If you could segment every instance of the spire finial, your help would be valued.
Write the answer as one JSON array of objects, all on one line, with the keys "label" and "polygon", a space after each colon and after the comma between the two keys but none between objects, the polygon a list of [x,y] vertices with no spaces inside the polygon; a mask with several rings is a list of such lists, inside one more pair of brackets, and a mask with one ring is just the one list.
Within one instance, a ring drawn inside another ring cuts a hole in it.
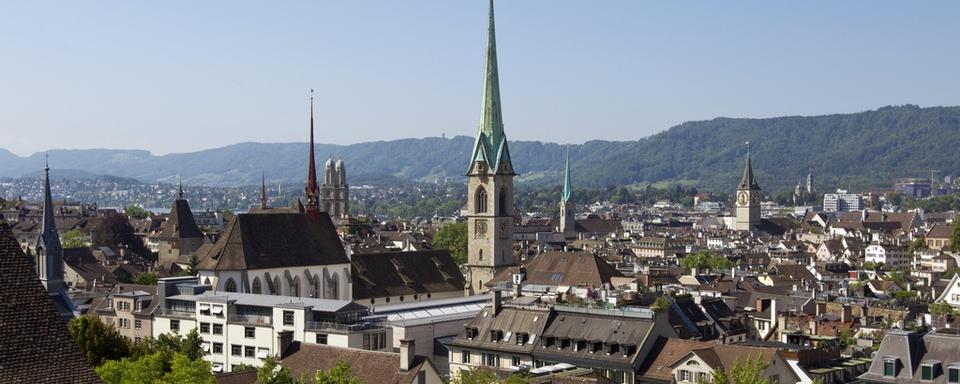
[{"label": "spire finial", "polygon": [[182,180],[182,175],[178,175],[178,198],[182,200],[184,195]]},{"label": "spire finial", "polygon": [[49,152],[45,153],[45,172],[49,173]]},{"label": "spire finial", "polygon": [[266,194],[265,177],[265,172],[262,171],[261,189],[260,198],[260,208],[262,209],[266,209],[267,207],[267,198]]}]

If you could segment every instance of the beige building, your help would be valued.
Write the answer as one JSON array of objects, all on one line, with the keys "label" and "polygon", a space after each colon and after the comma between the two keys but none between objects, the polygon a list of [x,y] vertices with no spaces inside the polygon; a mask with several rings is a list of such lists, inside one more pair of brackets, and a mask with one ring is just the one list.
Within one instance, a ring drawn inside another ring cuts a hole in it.
[{"label": "beige building", "polygon": [[766,367],[762,373],[763,378],[774,384],[800,382],[802,373],[795,372],[776,348],[718,344],[698,341],[671,338],[657,340],[656,346],[642,366],[638,382],[645,383],[664,382],[682,384],[709,383],[713,380],[718,369],[728,371],[738,362],[759,358]]},{"label": "beige building", "polygon": [[115,326],[120,334],[138,342],[144,338],[153,336],[152,327],[152,313],[158,302],[155,298],[157,290],[156,286],[125,284],[118,284],[109,293],[95,308],[95,314],[103,323]]}]

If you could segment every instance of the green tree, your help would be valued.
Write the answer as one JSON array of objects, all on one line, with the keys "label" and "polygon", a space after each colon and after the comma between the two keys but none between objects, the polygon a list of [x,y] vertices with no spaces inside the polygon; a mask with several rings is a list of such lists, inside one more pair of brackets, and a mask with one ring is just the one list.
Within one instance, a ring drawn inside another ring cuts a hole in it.
[{"label": "green tree", "polygon": [[281,365],[277,359],[271,356],[264,360],[264,364],[257,370],[257,378],[259,383],[264,384],[294,384],[295,382],[288,368]]},{"label": "green tree", "polygon": [[915,239],[909,244],[908,249],[908,255],[913,256],[917,250],[926,249],[926,245],[923,238],[918,238],[916,239]]},{"label": "green tree", "polygon": [[123,212],[128,216],[137,219],[143,219],[147,217],[150,213],[143,208],[139,206],[135,205],[131,205],[124,208]]},{"label": "green tree", "polygon": [[135,284],[146,285],[156,285],[158,280],[159,276],[156,272],[145,272],[136,276],[133,281]]},{"label": "green tree", "polygon": [[159,354],[154,354],[136,359],[126,358],[119,360],[111,360],[96,368],[95,371],[100,377],[105,384],[123,384],[146,383],[156,383],[160,381],[164,374],[164,357]]},{"label": "green tree", "polygon": [[82,248],[87,247],[90,241],[90,237],[87,235],[76,229],[73,229],[66,232],[62,235],[62,245],[64,249],[73,248]]},{"label": "green tree", "polygon": [[123,336],[112,326],[108,326],[92,316],[81,316],[69,320],[68,330],[71,335],[90,365],[96,367],[101,365],[107,360],[117,360],[129,356],[131,348],[129,340]]},{"label": "green tree", "polygon": [[203,355],[202,344],[203,340],[199,336],[197,328],[193,328],[182,340],[179,347],[179,352],[184,354],[191,360],[199,360]]},{"label": "green tree", "polygon": [[354,376],[351,370],[351,365],[347,362],[342,360],[338,360],[335,365],[335,366],[327,370],[319,370],[315,373],[314,380],[314,384],[363,384],[364,382],[360,379]]},{"label": "green tree", "polygon": [[771,384],[767,378],[762,377],[767,366],[762,362],[762,354],[754,358],[749,357],[743,360],[737,360],[729,370],[719,369],[715,370],[711,384]]},{"label": "green tree", "polygon": [[450,381],[450,384],[493,384],[497,383],[497,379],[496,375],[492,370],[475,367],[473,367],[467,370],[460,370],[458,374]]},{"label": "green tree", "polygon": [[433,249],[446,249],[450,251],[456,264],[465,264],[467,261],[467,246],[468,242],[467,233],[467,222],[456,222],[454,223],[448,223],[441,226],[434,237],[433,244]]},{"label": "green tree", "polygon": [[140,255],[147,255],[150,253],[140,239],[135,236],[134,229],[126,217],[119,214],[113,213],[102,216],[100,221],[95,225],[91,232],[92,241],[94,246],[116,247],[120,245],[127,247],[131,251]]},{"label": "green tree", "polygon": [[164,375],[163,382],[170,384],[184,384],[188,383],[193,384],[216,384],[216,380],[211,370],[211,363],[201,359],[191,360],[185,354],[176,353],[173,357],[171,370]]},{"label": "green tree", "polygon": [[655,302],[650,306],[651,309],[656,310],[664,310],[668,308],[672,305],[672,302],[664,296],[661,296],[656,298]]},{"label": "green tree", "polygon": [[953,225],[953,228],[951,236],[950,245],[952,252],[960,252],[960,220],[956,220]]}]

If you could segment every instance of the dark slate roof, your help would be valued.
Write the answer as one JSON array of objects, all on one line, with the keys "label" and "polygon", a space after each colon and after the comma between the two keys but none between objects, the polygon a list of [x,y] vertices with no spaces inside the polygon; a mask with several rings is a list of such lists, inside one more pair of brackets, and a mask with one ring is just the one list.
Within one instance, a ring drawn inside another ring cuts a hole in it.
[{"label": "dark slate roof", "polygon": [[577,232],[603,234],[616,233],[622,231],[622,225],[620,220],[614,219],[605,219],[594,216],[590,216],[585,219],[575,219],[575,231]]},{"label": "dark slate roof", "polygon": [[63,319],[54,306],[15,239],[7,224],[0,219],[0,284],[3,288],[0,292],[0,378],[7,383],[100,383],[99,379],[90,368],[69,334]]},{"label": "dark slate roof", "polygon": [[[525,264],[525,284],[538,284],[552,286],[586,286],[599,287],[606,283],[610,283],[611,277],[623,277],[621,273],[599,257],[587,252],[567,252],[551,251],[540,254]],[[518,267],[511,267],[500,272],[491,280],[490,285],[502,282],[512,282],[512,275],[517,272]]]},{"label": "dark slate roof", "polygon": [[466,281],[448,250],[429,250],[425,251],[374,253],[358,253],[353,255],[352,260],[353,299],[357,300],[378,297],[458,291],[462,292]]},{"label": "dark slate roof", "polygon": [[[464,347],[494,350],[529,354],[533,352],[544,333],[544,329],[553,313],[552,311],[534,308],[529,309],[512,307],[503,307],[498,314],[494,314],[491,306],[487,306],[475,317],[465,324],[465,329],[451,341],[451,345]],[[501,331],[505,334],[511,331],[511,339],[507,341],[491,341],[490,334],[491,329]],[[515,335],[519,333],[526,333],[531,336],[534,343],[529,342],[522,345],[517,345]],[[472,338],[467,338],[466,332],[467,328],[476,328],[479,336]]]},{"label": "dark slate roof", "polygon": [[349,263],[340,239],[327,212],[321,212],[318,224],[311,224],[306,215],[301,213],[239,214],[230,223],[218,241],[203,254],[199,254],[200,260],[198,268],[202,270],[240,270],[278,268]]},{"label": "dark slate roof", "polygon": [[187,200],[183,199],[176,199],[172,205],[169,217],[160,234],[159,238],[163,239],[182,238],[199,238],[204,236],[197,225],[195,221]]},{"label": "dark slate roof", "polygon": [[[639,364],[640,352],[646,342],[654,342],[648,337],[653,330],[656,321],[651,318],[643,318],[595,313],[582,313],[563,310],[556,310],[554,315],[543,332],[544,337],[537,339],[538,348],[534,349],[533,354],[539,360],[567,362],[576,365],[581,365],[574,362],[590,362],[587,364],[611,367],[635,367]],[[550,337],[567,338],[571,340],[582,340],[589,343],[601,342],[605,345],[616,344],[622,348],[617,352],[609,354],[601,352],[590,353],[589,348],[574,352],[574,343],[572,342],[560,349],[555,342],[551,347],[544,347],[546,338]],[[624,355],[623,345],[636,347],[628,355]],[[667,321],[665,316],[662,321]]]},{"label": "dark slate roof", "polygon": [[89,248],[84,247],[82,248],[69,248],[63,249],[63,257],[64,263],[80,275],[83,279],[92,284],[92,280],[97,280],[107,285],[114,285],[118,282],[116,278],[110,270],[102,265]]},{"label": "dark slate roof", "polygon": [[[886,333],[869,369],[859,378],[873,382],[904,383],[910,382],[947,383],[947,367],[960,364],[960,335],[943,332],[948,330],[923,334],[914,332],[890,331]],[[939,375],[931,381],[921,381],[921,365],[925,362],[936,361],[940,363]],[[894,378],[883,377],[884,361],[886,357],[894,357],[899,358],[899,370]]]}]

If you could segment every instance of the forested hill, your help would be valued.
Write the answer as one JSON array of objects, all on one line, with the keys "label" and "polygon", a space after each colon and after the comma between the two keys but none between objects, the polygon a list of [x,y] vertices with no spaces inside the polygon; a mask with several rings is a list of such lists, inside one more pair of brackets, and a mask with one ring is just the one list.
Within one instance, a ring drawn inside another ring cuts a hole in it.
[{"label": "forested hill", "polygon": [[[582,187],[601,188],[611,185],[681,181],[711,190],[730,191],[739,179],[746,151],[745,142],[750,141],[754,167],[761,187],[772,192],[791,188],[801,176],[813,172],[816,186],[821,191],[850,185],[860,187],[889,185],[893,178],[926,176],[931,169],[941,170],[943,175],[960,173],[960,107],[933,107],[899,106],[858,113],[803,117],[784,117],[760,119],[723,118],[684,123],[652,136],[635,141],[595,141],[569,146],[575,185]],[[185,183],[221,186],[258,184],[262,170],[270,182],[299,182],[305,178],[306,143],[244,143],[197,152],[156,156],[142,150],[50,150],[51,165],[147,181],[173,181],[181,174]],[[371,142],[343,146],[319,144],[317,148],[320,163],[330,156],[344,159],[351,184],[383,182],[462,180],[474,139],[460,136],[450,139],[432,138]],[[511,156],[522,183],[548,185],[559,184],[566,147],[553,143],[510,141]],[[0,149],[0,176],[20,176],[35,172],[43,167],[43,153],[23,158]]]}]

